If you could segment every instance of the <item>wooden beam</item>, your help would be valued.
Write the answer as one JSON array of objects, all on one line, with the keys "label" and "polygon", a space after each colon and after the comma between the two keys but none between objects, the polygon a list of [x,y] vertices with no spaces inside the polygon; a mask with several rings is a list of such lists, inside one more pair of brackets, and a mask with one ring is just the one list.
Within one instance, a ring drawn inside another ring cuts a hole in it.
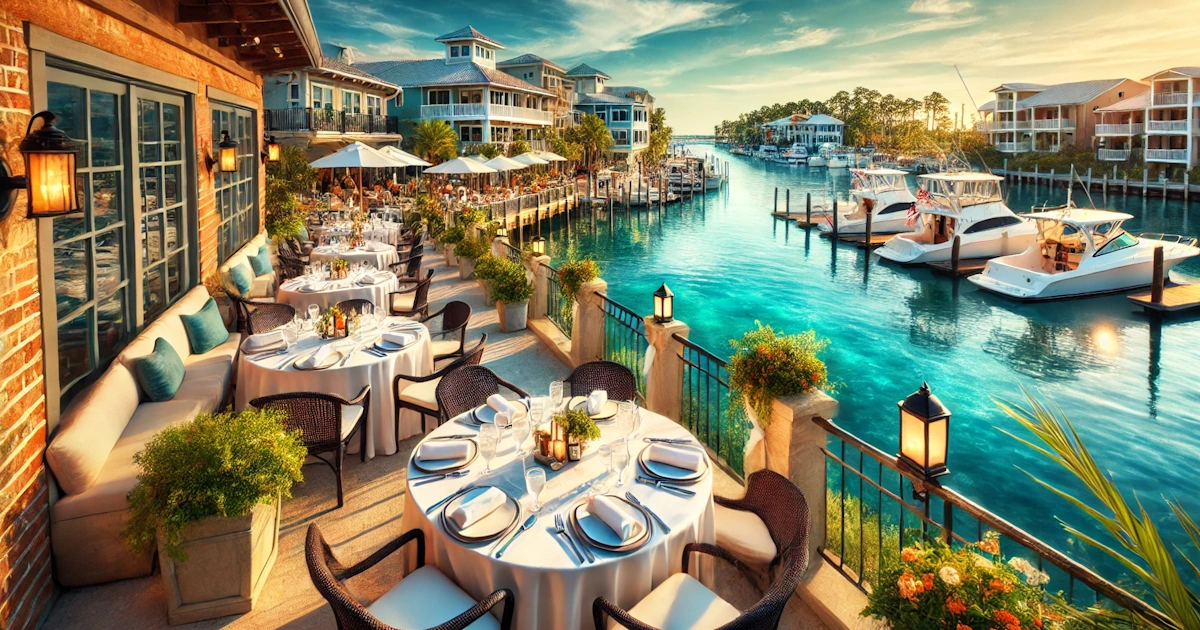
[{"label": "wooden beam", "polygon": [[253,23],[279,20],[287,18],[277,2],[268,4],[221,4],[199,5],[179,5],[179,21],[181,23]]},{"label": "wooden beam", "polygon": [[304,56],[304,48],[297,44],[290,47],[279,47],[279,51],[277,52],[271,48],[258,48],[244,49],[236,51],[236,55],[239,63],[252,62],[264,62],[300,56]]},{"label": "wooden beam", "polygon": [[222,47],[235,47],[246,48],[277,45],[282,46],[295,46],[302,45],[296,35],[292,32],[288,32],[282,34],[255,36],[232,36],[218,37],[218,45]]},{"label": "wooden beam", "polygon": [[278,70],[283,70],[306,67],[310,65],[310,61],[305,54],[304,55],[288,56],[283,58],[252,62],[251,67],[258,72],[266,72]]},{"label": "wooden beam", "polygon": [[207,37],[212,38],[245,36],[245,37],[295,34],[295,27],[287,19],[245,24],[218,23],[206,25]]}]

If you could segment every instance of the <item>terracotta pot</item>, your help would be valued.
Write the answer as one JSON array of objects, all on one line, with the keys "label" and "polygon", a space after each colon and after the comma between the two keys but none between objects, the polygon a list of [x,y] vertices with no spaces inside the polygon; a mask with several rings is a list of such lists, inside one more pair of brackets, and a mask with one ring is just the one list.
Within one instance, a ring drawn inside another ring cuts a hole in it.
[{"label": "terracotta pot", "polygon": [[495,306],[496,303],[490,281],[477,279],[477,281],[483,290],[485,306],[492,307],[490,306]]},{"label": "terracotta pot", "polygon": [[459,276],[461,280],[467,280],[473,277],[476,259],[462,258],[459,261]]},{"label": "terracotta pot", "polygon": [[447,266],[458,266],[458,260],[454,253],[455,244],[450,244],[445,246],[445,258]]},{"label": "terracotta pot", "polygon": [[496,305],[499,318],[499,327],[502,332],[514,332],[527,328],[528,302],[524,302],[509,304],[497,300]]}]

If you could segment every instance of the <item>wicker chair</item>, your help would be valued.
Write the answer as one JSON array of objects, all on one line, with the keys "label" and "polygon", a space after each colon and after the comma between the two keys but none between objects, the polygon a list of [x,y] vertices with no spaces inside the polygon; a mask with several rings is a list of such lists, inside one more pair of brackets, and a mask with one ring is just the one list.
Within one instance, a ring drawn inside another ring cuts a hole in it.
[{"label": "wicker chair", "polygon": [[[359,436],[361,461],[366,462],[367,419],[370,412],[370,385],[364,387],[354,399],[348,401],[334,394],[305,392],[279,394],[260,397],[250,401],[251,406],[261,409],[267,408],[282,410],[286,415],[285,426],[290,429],[299,429],[303,433],[301,437],[310,455],[322,461],[335,472],[337,484],[337,508],[344,505],[342,474],[342,466],[346,448],[356,432]],[[320,455],[333,452],[336,456],[330,461]]]},{"label": "wicker chair", "polygon": [[565,381],[571,385],[571,395],[576,396],[586,396],[596,390],[606,390],[609,399],[623,401],[636,401],[640,399],[635,376],[629,368],[611,361],[593,361],[578,366]]},{"label": "wicker chair", "polygon": [[[497,590],[481,601],[473,600],[435,567],[425,565],[425,543],[423,530],[410,530],[356,564],[347,567],[336,558],[317,525],[313,522],[308,528],[305,551],[307,567],[314,585],[331,607],[339,630],[394,630],[398,628],[424,628],[433,624],[431,630],[463,630],[474,623],[485,628],[508,630],[511,626],[515,595],[508,589]],[[341,582],[368,570],[412,541],[417,543],[416,569],[369,607],[363,607]],[[499,623],[488,613],[501,602],[503,606]],[[446,617],[459,610],[464,611],[451,618]]]},{"label": "wicker chair", "polygon": [[223,290],[233,303],[237,317],[237,322],[236,329],[240,332],[246,332],[250,314],[254,311],[261,308],[274,306],[279,303],[271,301],[255,300],[244,297],[237,289],[226,285]]},{"label": "wicker chair", "polygon": [[[716,541],[738,558],[745,565],[766,565],[768,572],[777,567],[782,558],[800,548],[807,549],[808,535],[808,506],[802,491],[786,478],[770,470],[759,470],[747,478],[747,491],[742,499],[733,499],[715,496],[714,501],[718,505]],[[775,547],[775,555],[768,559],[769,547],[763,552],[763,541],[753,540],[766,534]],[[752,573],[746,573],[747,578],[753,582],[757,581]]]},{"label": "wicker chair", "polygon": [[457,416],[487,403],[488,396],[500,393],[500,387],[506,388],[521,398],[528,398],[528,393],[514,385],[502,379],[487,367],[476,365],[461,367],[446,374],[438,383],[435,393],[439,414],[439,425]]},{"label": "wicker chair", "polygon": [[444,359],[462,356],[465,347],[466,329],[472,314],[472,308],[464,302],[458,301],[450,301],[442,309],[422,319],[423,324],[441,316],[442,324],[440,330],[430,332],[431,337],[441,337],[432,341],[432,348],[435,362]]},{"label": "wicker chair", "polygon": [[424,279],[414,283],[410,288],[390,293],[388,299],[390,314],[394,316],[418,316],[425,317],[428,313],[428,293],[434,271],[430,269]]},{"label": "wicker chair", "polygon": [[423,256],[420,252],[403,258],[397,262],[389,265],[392,272],[395,273],[400,282],[415,282],[419,280]]},{"label": "wicker chair", "polygon": [[410,248],[414,249],[422,247],[425,234],[425,230],[422,228],[416,228],[413,234],[398,241],[397,246],[398,250],[401,248]]},{"label": "wicker chair", "polygon": [[254,310],[249,312],[246,322],[246,331],[252,335],[272,331],[293,321],[296,315],[296,310],[292,305],[284,303],[265,303],[255,306]]},{"label": "wicker chair", "polygon": [[[440,380],[448,374],[461,367],[479,365],[488,336],[484,334],[477,345],[463,355],[444,367],[427,376],[415,376],[397,375],[394,381],[394,394],[396,402],[396,426],[397,446],[399,446],[399,427],[402,409],[409,409],[422,414],[422,432],[425,428],[425,418],[431,416],[441,420],[436,393]],[[401,390],[403,382],[410,383]]]},{"label": "wicker chair", "polygon": [[335,305],[344,313],[348,314],[352,312],[362,315],[366,315],[374,312],[375,306],[371,300],[362,298],[352,298],[354,299],[343,300]]}]

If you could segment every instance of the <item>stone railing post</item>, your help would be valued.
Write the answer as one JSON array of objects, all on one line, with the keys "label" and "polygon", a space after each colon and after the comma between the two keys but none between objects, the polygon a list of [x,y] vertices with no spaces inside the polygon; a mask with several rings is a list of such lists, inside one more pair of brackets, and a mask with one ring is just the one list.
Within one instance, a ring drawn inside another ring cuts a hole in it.
[{"label": "stone railing post", "polygon": [[492,243],[491,252],[494,257],[501,258],[507,258],[507,250],[506,245],[508,245],[509,241],[507,237],[495,237]]},{"label": "stone railing post", "polygon": [[529,258],[525,263],[526,269],[532,273],[534,285],[534,294],[530,302],[529,319],[538,319],[546,317],[547,296],[549,287],[548,275],[555,272],[548,266],[551,260],[549,256],[542,255]]},{"label": "stone railing post", "polygon": [[571,359],[575,366],[592,361],[602,359],[604,350],[605,318],[602,299],[596,294],[607,292],[607,283],[601,278],[582,284],[576,299],[576,308],[571,335]]},{"label": "stone railing post", "polygon": [[681,321],[657,323],[652,315],[644,317],[644,330],[649,347],[653,349],[653,356],[646,366],[646,407],[653,412],[679,422],[682,415],[682,396],[683,362],[681,356],[683,346],[674,336],[688,338],[691,329]]}]

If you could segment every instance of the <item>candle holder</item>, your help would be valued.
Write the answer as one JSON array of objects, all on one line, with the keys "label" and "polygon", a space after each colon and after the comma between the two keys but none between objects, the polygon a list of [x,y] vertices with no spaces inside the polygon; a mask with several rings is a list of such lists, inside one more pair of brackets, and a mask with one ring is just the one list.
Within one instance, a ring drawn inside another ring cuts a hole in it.
[{"label": "candle holder", "polygon": [[568,452],[565,432],[563,428],[555,422],[550,422],[550,432],[539,429],[535,433],[536,446],[534,452],[534,460],[539,464],[548,468],[552,471],[560,471],[568,462]]}]

